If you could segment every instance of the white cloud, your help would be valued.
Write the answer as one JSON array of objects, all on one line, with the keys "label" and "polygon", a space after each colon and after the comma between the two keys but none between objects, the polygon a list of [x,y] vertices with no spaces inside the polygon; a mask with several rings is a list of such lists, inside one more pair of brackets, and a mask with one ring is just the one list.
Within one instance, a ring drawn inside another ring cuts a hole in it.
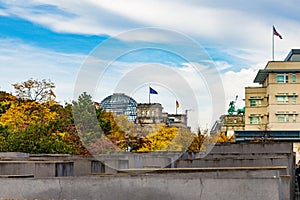
[{"label": "white cloud", "polygon": [[[102,0],[89,0],[77,2],[54,0],[26,0],[26,3],[15,1],[5,1],[6,8],[5,13],[18,16],[51,29],[57,32],[85,34],[104,34],[118,37],[119,34],[132,29],[151,27],[159,27],[165,29],[173,30],[190,36],[206,48],[214,47],[217,52],[227,52],[234,59],[240,59],[242,65],[259,67],[264,66],[266,62],[272,58],[272,25],[275,25],[277,29],[283,36],[283,40],[275,39],[275,60],[282,60],[287,54],[291,48],[299,48],[300,44],[299,33],[300,35],[300,29],[294,28],[300,26],[299,15],[300,7],[294,6],[295,2],[285,1],[286,2],[279,1],[270,5],[269,1],[258,1],[245,3],[241,4],[231,0],[227,0],[223,2],[203,1],[175,1],[167,0],[163,1],[157,0],[150,1],[140,0],[123,1],[123,0],[108,1]],[[172,41],[180,38],[152,32],[150,34],[146,31],[142,34],[142,29],[138,35],[122,34],[125,38],[118,38],[128,41],[152,41],[156,42],[165,41]],[[53,6],[49,12],[44,12],[38,5],[48,5]],[[228,62],[232,58],[226,58],[224,62]],[[220,53],[220,59],[224,59]]]},{"label": "white cloud", "polygon": [[[294,28],[299,26],[299,20],[295,20],[300,10],[282,1],[272,7],[274,12],[270,9],[261,9],[260,5],[265,6],[269,5],[269,1],[260,1],[249,3],[245,5],[228,0],[229,4],[225,4],[218,2],[208,3],[204,1],[197,2],[175,1],[167,0],[163,1],[157,0],[150,1],[140,0],[123,1],[123,0],[108,1],[90,0],[77,2],[73,2],[54,0],[39,0],[31,1],[27,0],[27,4],[7,1],[9,12],[34,22],[50,28],[55,31],[89,34],[106,34],[111,35],[132,29],[148,27],[159,27],[179,31],[197,38],[200,42],[210,40],[217,44],[224,46],[254,49],[260,48],[265,50],[270,49],[271,33],[271,27],[276,21],[284,34],[289,35],[291,40],[286,42],[286,46],[290,47],[290,41],[298,41],[299,30]],[[58,11],[46,12],[38,12],[39,8],[33,7],[40,4],[48,4],[56,7]],[[152,35],[149,40],[155,40],[160,39],[160,36],[155,37]],[[281,7],[291,11],[288,15]],[[282,11],[282,14],[274,11],[278,10]]]},{"label": "white cloud", "polygon": [[243,99],[245,98],[245,87],[250,86],[258,86],[258,84],[253,83],[255,77],[258,71],[254,68],[250,68],[248,69],[241,69],[241,70],[237,72],[229,71],[221,75],[223,83],[225,93],[226,101],[226,105],[229,105],[229,102],[235,99],[236,95],[238,95],[237,107],[242,108],[240,107],[244,107],[244,103]]},{"label": "white cloud", "polygon": [[75,82],[78,70],[85,56],[76,54],[67,54],[54,52],[25,44],[20,41],[12,40],[8,40],[0,39],[0,72],[1,76],[0,85],[0,90],[3,90],[14,93],[13,87],[10,84],[25,81],[31,78],[42,80],[43,79],[49,79],[55,83],[56,87],[54,91],[57,95],[57,100],[63,103],[66,100],[71,102]]},{"label": "white cloud", "polygon": [[220,71],[221,71],[232,68],[233,66],[228,63],[225,61],[216,61],[215,64],[216,64],[216,68]]}]

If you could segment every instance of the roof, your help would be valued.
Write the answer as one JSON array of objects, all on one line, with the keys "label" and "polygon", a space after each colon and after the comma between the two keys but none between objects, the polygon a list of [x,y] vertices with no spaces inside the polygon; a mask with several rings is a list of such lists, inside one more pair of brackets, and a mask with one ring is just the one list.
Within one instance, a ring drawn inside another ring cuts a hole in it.
[{"label": "roof", "polygon": [[287,56],[284,61],[300,61],[300,49],[292,49]]},{"label": "roof", "polygon": [[[259,70],[254,80],[254,83],[258,83],[263,84],[264,80],[265,80],[269,73],[291,73],[300,72],[300,69],[270,69],[270,66],[273,66],[273,63],[275,63],[275,61],[269,61],[265,69],[261,70]],[[278,61],[281,62],[299,61],[300,61],[300,49],[291,49],[291,50],[287,56],[284,61]],[[278,62],[277,60],[276,62]]]},{"label": "roof", "polygon": [[264,80],[265,80],[269,73],[293,73],[300,72],[300,69],[266,69],[262,70],[259,70],[254,80],[254,83],[258,83],[263,84]]}]

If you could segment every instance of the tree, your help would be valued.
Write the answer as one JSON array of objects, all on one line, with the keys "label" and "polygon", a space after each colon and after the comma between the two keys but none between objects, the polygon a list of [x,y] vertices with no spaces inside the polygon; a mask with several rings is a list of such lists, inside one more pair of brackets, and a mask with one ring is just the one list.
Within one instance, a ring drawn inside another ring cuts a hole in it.
[{"label": "tree", "polygon": [[167,147],[166,150],[171,151],[179,151],[183,152],[187,151],[189,147],[193,141],[195,136],[196,135],[189,130],[190,129],[182,128],[178,128],[175,136]]},{"label": "tree", "polygon": [[24,130],[18,129],[14,130],[8,129],[0,132],[0,145],[1,143],[0,150],[3,151],[13,151],[31,153],[63,153],[74,154],[75,150],[75,146],[73,140],[67,140],[68,133],[66,132],[58,133],[60,132],[54,132],[51,128],[51,124],[45,125],[47,124],[35,125],[30,124]]},{"label": "tree", "polygon": [[55,86],[54,83],[49,80],[43,79],[42,81],[31,79],[28,80],[24,82],[13,84],[11,85],[14,87],[16,94],[17,97],[22,100],[31,100],[41,102],[48,101],[56,97],[52,89],[56,87]]},{"label": "tree", "polygon": [[66,102],[65,106],[62,106],[58,104],[53,104],[49,107],[52,112],[56,112],[59,116],[56,120],[51,123],[53,132],[55,132],[55,134],[61,135],[62,132],[65,137],[63,138],[65,141],[72,142],[75,146],[75,150],[74,154],[79,155],[90,155],[90,153],[88,149],[84,146],[81,140],[75,127],[72,111],[72,105],[67,103]]},{"label": "tree", "polygon": [[148,134],[145,138],[147,142],[146,145],[145,145],[139,149],[138,148],[138,152],[160,151],[180,151],[181,149],[173,143],[171,146],[172,146],[172,148],[170,147],[169,146],[172,141],[176,136],[176,135],[178,132],[178,128],[174,127],[171,127],[169,128],[165,126],[167,125],[161,124],[154,126],[154,131]]},{"label": "tree", "polygon": [[86,155],[90,154],[88,150],[83,145],[75,128],[70,104],[66,104],[65,107],[60,105],[53,101],[41,102],[30,100],[17,101],[15,97],[6,93],[0,92],[0,106],[1,110],[0,117],[0,151],[16,151],[32,153],[64,153]]},{"label": "tree", "polygon": [[71,121],[66,113],[64,108],[51,102],[44,103],[40,103],[33,101],[23,101],[19,102],[14,102],[10,107],[0,118],[0,151],[15,151],[31,153],[60,153],[83,154],[80,148],[79,138],[76,135]]},{"label": "tree", "polygon": [[93,105],[92,96],[85,92],[79,96],[77,101],[73,101],[72,104],[73,104],[72,109],[74,117],[74,121],[77,129],[79,131],[83,134],[88,134],[98,132],[100,131],[96,115],[95,106]]},{"label": "tree", "polygon": [[9,108],[6,112],[1,115],[0,120],[0,125],[4,126],[5,127],[6,126],[12,130],[16,130],[23,129],[30,125],[38,125],[45,124],[45,125],[49,124],[49,122],[54,120],[58,118],[58,114],[55,112],[51,111],[48,104],[35,102],[36,101],[26,101],[22,102],[15,102],[11,104]]},{"label": "tree", "polygon": [[105,153],[115,151],[125,151],[129,145],[128,141],[134,141],[137,134],[135,125],[133,122],[129,122],[127,117],[124,115],[116,115],[112,112],[107,112],[100,108],[96,108],[92,100],[92,96],[84,92],[79,96],[77,101],[73,101],[72,111],[73,110],[75,124],[78,131],[79,136],[83,142],[86,148],[93,154]]},{"label": "tree", "polygon": [[9,101],[16,101],[17,99],[15,96],[4,91],[0,91],[0,102]]},{"label": "tree", "polygon": [[10,108],[11,104],[17,100],[17,98],[11,94],[8,93],[4,91],[0,91],[0,116],[4,113]]},{"label": "tree", "polygon": [[83,144],[90,152],[90,153],[95,154],[99,152],[93,151],[94,150],[98,150],[94,148],[91,148],[95,143],[99,143],[99,141],[103,132],[100,127],[98,123],[95,107],[92,100],[92,96],[84,92],[79,96],[77,101],[73,101],[72,104],[72,108],[74,120],[74,123],[78,133],[79,138],[80,138]]},{"label": "tree", "polygon": [[206,146],[209,145],[214,145],[218,142],[231,142],[232,139],[228,140],[230,139],[227,140],[227,137],[220,137],[220,135],[219,133],[215,133],[208,135],[208,129],[205,129],[202,134],[199,127],[197,134],[198,135],[195,135],[193,140],[187,151],[188,152],[192,152],[196,153],[201,152],[205,152],[206,150]]},{"label": "tree", "polygon": [[224,133],[220,133],[217,140],[218,143],[233,143],[234,141],[234,135],[230,136],[225,135]]},{"label": "tree", "polygon": [[193,140],[190,145],[187,151],[188,152],[192,152],[197,153],[203,150],[203,146],[205,138],[206,137],[204,133],[203,135],[200,130],[200,128],[198,128],[197,135],[194,136]]}]

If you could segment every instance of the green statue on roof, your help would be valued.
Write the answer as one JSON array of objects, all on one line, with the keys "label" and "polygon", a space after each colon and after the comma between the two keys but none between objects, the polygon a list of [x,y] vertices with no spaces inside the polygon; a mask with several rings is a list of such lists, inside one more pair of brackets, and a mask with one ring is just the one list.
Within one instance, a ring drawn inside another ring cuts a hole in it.
[{"label": "green statue on roof", "polygon": [[235,113],[238,115],[244,115],[245,111],[245,106],[244,108],[240,108],[236,110],[235,106],[236,100],[237,102],[238,95],[236,95],[235,101],[230,101],[228,112],[229,115],[233,115]]}]

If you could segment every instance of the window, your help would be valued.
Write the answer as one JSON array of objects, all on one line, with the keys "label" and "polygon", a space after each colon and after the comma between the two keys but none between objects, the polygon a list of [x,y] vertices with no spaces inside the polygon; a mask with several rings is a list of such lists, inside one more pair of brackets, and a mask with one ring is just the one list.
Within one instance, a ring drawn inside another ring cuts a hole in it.
[{"label": "window", "polygon": [[281,94],[279,95],[277,95],[277,103],[280,104],[288,104],[289,103],[288,94],[285,95]]},{"label": "window", "polygon": [[277,74],[277,83],[288,83],[288,74]]},{"label": "window", "polygon": [[257,106],[261,106],[262,102],[262,98],[259,96],[251,96],[250,99],[250,106],[253,107]]},{"label": "window", "polygon": [[275,115],[277,115],[277,121],[280,122],[289,122],[289,112],[284,112],[286,111],[282,112],[279,112]]},{"label": "window", "polygon": [[284,83],[284,74],[277,74],[277,83]]},{"label": "window", "polygon": [[293,114],[293,121],[295,124],[296,120],[296,114]]},{"label": "window", "polygon": [[261,100],[255,99],[250,99],[250,106],[253,107],[257,106],[261,106]]},{"label": "window", "polygon": [[296,74],[292,74],[292,82],[295,83],[296,83]]},{"label": "window", "polygon": [[289,118],[288,114],[278,114],[277,116],[278,122],[289,122]]},{"label": "window", "polygon": [[151,115],[152,117],[155,116],[155,112],[153,111],[151,111]]},{"label": "window", "polygon": [[250,117],[250,124],[261,124],[261,116],[256,114],[251,114]]},{"label": "window", "polygon": [[292,98],[292,103],[295,104],[296,104],[296,94],[294,92]]}]

